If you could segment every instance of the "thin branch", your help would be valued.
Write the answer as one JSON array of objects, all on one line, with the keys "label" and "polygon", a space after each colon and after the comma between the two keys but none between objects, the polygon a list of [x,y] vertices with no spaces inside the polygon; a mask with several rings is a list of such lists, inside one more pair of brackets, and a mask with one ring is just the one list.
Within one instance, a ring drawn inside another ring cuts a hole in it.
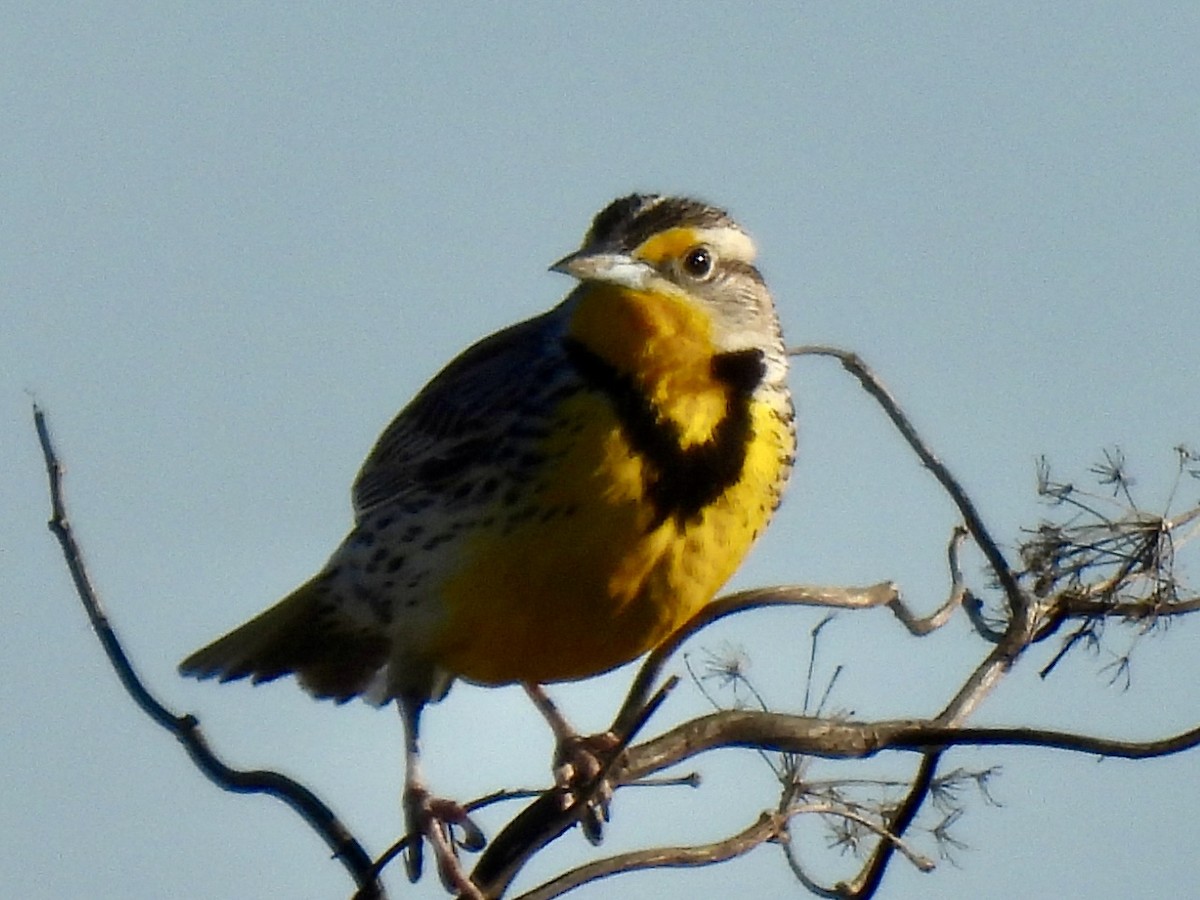
[{"label": "thin branch", "polygon": [[1027,645],[1024,635],[1010,631],[988,654],[985,658],[969,675],[934,720],[944,726],[953,726],[961,724],[973,713],[1004,676],[1014,666]]},{"label": "thin branch", "polygon": [[969,590],[966,590],[962,599],[962,606],[970,623],[977,633],[985,640],[991,643],[999,643],[1005,633],[996,629],[986,618],[984,605],[982,600]]},{"label": "thin branch", "polygon": [[133,668],[90,580],[79,545],[75,539],[67,515],[63,487],[63,468],[53,444],[44,411],[34,403],[33,416],[49,481],[51,516],[47,526],[58,540],[78,595],[100,642],[121,683],[137,705],[153,720],[174,735],[203,774],[224,790],[237,793],[263,793],[277,798],[296,811],[321,838],[345,867],[359,887],[362,900],[385,900],[384,887],[372,875],[371,858],[347,828],[319,798],[304,786],[277,772],[261,770],[243,771],[230,768],[213,752],[202,733],[197,718],[191,714],[178,715],[166,707],[151,694]]},{"label": "thin branch", "polygon": [[801,605],[858,609],[889,605],[898,598],[897,587],[889,581],[862,588],[843,588],[820,586],[786,586],[741,591],[714,600],[646,657],[611,727],[614,733],[621,734],[639,714],[664,665],[685,641],[703,629],[730,615],[751,609],[776,606]]},{"label": "thin branch", "polygon": [[[471,879],[489,897],[501,897],[525,863],[546,846],[559,838],[586,814],[591,800],[589,796],[574,797],[566,796],[561,788],[555,787],[546,791],[510,822],[490,843],[472,872]],[[597,789],[611,780],[611,774],[619,765],[627,746],[658,708],[678,682],[678,677],[672,677],[665,682],[632,718],[624,732],[617,732],[618,744],[605,764],[595,783]],[[621,779],[622,784],[641,779]]]},{"label": "thin branch", "polygon": [[963,525],[955,525],[947,547],[948,566],[951,574],[951,590],[945,602],[932,613],[924,617],[914,616],[898,597],[887,605],[913,636],[924,636],[942,627],[962,603],[967,593],[959,558],[961,545],[969,534]]},{"label": "thin branch", "polygon": [[812,894],[825,900],[839,900],[843,895],[839,890],[827,887],[821,884],[808,874],[799,858],[795,845],[791,839],[790,834],[786,834],[779,840],[785,860],[796,879],[800,882],[802,886]]},{"label": "thin branch", "polygon": [[1085,618],[1108,617],[1134,621],[1175,617],[1200,611],[1200,595],[1174,601],[1168,604],[1157,602],[1152,598],[1139,601],[1126,601],[1110,602],[1067,592],[1058,599],[1066,616],[1073,618]]},{"label": "thin branch", "polygon": [[862,759],[887,751],[925,752],[957,746],[1029,746],[1129,759],[1141,759],[1171,755],[1200,746],[1200,726],[1169,737],[1144,741],[1119,740],[1050,729],[1015,727],[956,727],[922,720],[838,721],[816,717],[750,710],[726,710],[687,721],[659,736],[628,749],[618,776],[621,781],[644,777],[697,755],[719,748],[754,748],[834,759]]},{"label": "thin branch", "polygon": [[580,866],[567,872],[520,896],[517,900],[550,900],[584,884],[617,874],[647,869],[668,867],[675,868],[705,866],[715,864],[743,855],[761,844],[777,837],[786,827],[788,815],[764,812],[755,823],[738,833],[723,840],[703,845],[649,849],[617,855]]},{"label": "thin branch", "polygon": [[894,846],[914,867],[923,872],[931,872],[937,865],[928,857],[917,851],[890,829],[891,825],[885,825],[860,812],[829,802],[823,804],[810,803],[804,812],[819,812],[826,815],[843,818],[862,826],[885,842]]},{"label": "thin branch", "polygon": [[[941,755],[941,751],[924,753],[916,775],[904,801],[891,817],[888,823],[888,831],[899,839],[904,835],[919,811],[930,791]],[[875,896],[898,845],[890,841],[881,841],[876,847],[868,863],[853,882],[839,886],[844,896],[863,900]]]},{"label": "thin branch", "polygon": [[820,701],[814,709],[810,702],[816,667],[817,653],[820,642],[821,633],[834,620],[834,614],[828,614],[819,621],[810,631],[810,649],[801,711],[806,714],[819,714],[824,705],[841,670],[840,666],[835,668]]},{"label": "thin branch", "polygon": [[804,814],[820,814],[837,816],[858,823],[895,847],[921,871],[930,872],[935,866],[932,860],[916,851],[869,817],[829,802],[794,804],[778,812],[764,812],[754,824],[736,834],[722,840],[698,846],[658,848],[616,855],[577,867],[520,896],[517,900],[550,900],[585,884],[615,875],[651,868],[672,867],[694,867],[718,864],[742,855],[767,841],[778,841],[787,848],[791,846],[787,825],[791,819]]},{"label": "thin branch", "polygon": [[573,805],[564,803],[562,792],[556,788],[545,792],[508,823],[500,833],[491,841],[471,873],[471,878],[487,897],[501,897],[526,862],[573,827],[579,819],[579,812]]},{"label": "thin branch", "polygon": [[1010,608],[1016,614],[1026,605],[1025,597],[1008,562],[964,489],[923,440],[888,389],[858,355],[852,352],[824,345],[805,345],[788,348],[789,355],[811,355],[834,357],[848,371],[858,379],[864,388],[879,404],[927,469],[933,474],[955,503],[973,539],[987,560],[1007,598]]}]

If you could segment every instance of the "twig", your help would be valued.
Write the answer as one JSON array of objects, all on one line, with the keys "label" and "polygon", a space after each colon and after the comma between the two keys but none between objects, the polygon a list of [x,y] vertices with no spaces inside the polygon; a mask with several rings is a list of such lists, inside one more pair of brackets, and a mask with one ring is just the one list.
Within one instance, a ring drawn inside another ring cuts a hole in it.
[{"label": "twig", "polygon": [[[912,784],[903,802],[890,818],[887,829],[889,834],[896,836],[897,840],[905,834],[927,797],[940,761],[941,751],[925,752]],[[838,887],[844,896],[855,898],[868,898],[874,896],[899,845],[893,841],[879,841],[867,864],[852,882]]]},{"label": "twig", "polygon": [[928,857],[920,853],[890,830],[888,826],[877,822],[868,816],[851,809],[828,802],[821,804],[806,804],[809,808],[801,811],[810,812],[819,812],[829,816],[841,817],[861,825],[879,837],[883,842],[891,844],[915,867],[921,872],[929,872],[936,868],[936,864]]},{"label": "twig", "polygon": [[1058,599],[1065,615],[1072,618],[1089,618],[1108,617],[1136,621],[1159,618],[1167,616],[1176,617],[1181,615],[1200,611],[1200,595],[1174,601],[1168,604],[1157,602],[1151,599],[1131,601],[1114,601],[1098,600],[1088,596],[1078,595],[1067,592]]},{"label": "twig", "polygon": [[898,597],[887,605],[913,636],[925,636],[943,626],[950,618],[954,611],[962,604],[967,592],[959,559],[960,548],[968,533],[963,525],[955,525],[947,547],[948,565],[951,575],[951,590],[945,602],[932,613],[924,617],[915,616]]},{"label": "twig", "polygon": [[93,587],[79,547],[68,520],[62,485],[63,469],[53,445],[44,411],[34,403],[33,415],[49,481],[51,516],[47,526],[58,540],[75,587],[96,635],[121,683],[137,705],[152,719],[175,736],[198,768],[212,781],[224,790],[237,793],[263,793],[277,798],[297,812],[318,834],[355,880],[363,900],[386,900],[384,887],[373,877],[370,857],[349,830],[319,798],[304,786],[277,772],[261,770],[244,771],[231,768],[218,758],[201,732],[197,718],[191,714],[179,715],[171,711],[153,696],[133,669]]},{"label": "twig", "polygon": [[791,844],[786,826],[792,818],[805,814],[823,814],[839,816],[856,822],[879,835],[881,840],[894,846],[921,871],[932,871],[934,863],[868,817],[828,802],[810,802],[790,805],[784,810],[762,813],[755,823],[730,837],[703,845],[657,848],[620,854],[577,867],[521,895],[517,900],[551,900],[585,884],[616,875],[652,868],[673,867],[695,867],[718,864],[742,855],[768,841],[778,841],[787,847]]},{"label": "twig", "polygon": [[971,536],[986,558],[1006,596],[1010,609],[1018,614],[1027,603],[1013,572],[997,543],[992,537],[970,498],[957,480],[926,444],[890,392],[860,357],[852,352],[824,345],[805,345],[788,348],[789,355],[812,355],[834,357],[859,380],[863,387],[880,405],[924,465],[934,476],[950,496],[957,507]]}]

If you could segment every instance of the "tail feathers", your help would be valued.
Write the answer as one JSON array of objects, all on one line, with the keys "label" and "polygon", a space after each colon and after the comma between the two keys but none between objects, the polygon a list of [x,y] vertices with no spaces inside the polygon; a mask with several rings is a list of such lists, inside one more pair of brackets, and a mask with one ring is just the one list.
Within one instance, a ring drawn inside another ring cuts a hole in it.
[{"label": "tail feathers", "polygon": [[223,682],[250,677],[254,683],[267,682],[288,674],[296,674],[304,688],[315,696],[345,702],[371,688],[376,674],[388,661],[390,642],[386,635],[342,614],[335,599],[330,596],[328,581],[319,575],[263,613],[185,659],[178,668],[182,675],[204,679],[216,677]]}]

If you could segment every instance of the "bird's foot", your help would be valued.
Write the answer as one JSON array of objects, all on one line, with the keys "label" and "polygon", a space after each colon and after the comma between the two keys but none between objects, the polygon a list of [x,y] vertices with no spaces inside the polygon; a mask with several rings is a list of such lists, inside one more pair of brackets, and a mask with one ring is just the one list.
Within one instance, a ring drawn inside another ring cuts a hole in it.
[{"label": "bird's foot", "polygon": [[609,806],[614,791],[608,772],[615,755],[623,750],[623,743],[612,731],[586,736],[570,734],[560,740],[556,751],[554,772],[556,785],[563,791],[564,805],[579,805],[579,820],[585,836],[593,845],[601,844],[603,826],[609,819]]},{"label": "bird's foot", "polygon": [[[464,871],[458,856],[458,847],[474,853],[480,850],[487,844],[483,833],[470,818],[465,808],[455,801],[432,796],[422,785],[409,785],[404,792],[404,805],[411,842],[405,856],[408,878],[414,882],[420,878],[423,862],[423,842],[428,841],[434,857],[440,879],[447,890],[471,900],[486,900],[485,896]],[[455,829],[461,830],[461,836],[456,836]]]}]

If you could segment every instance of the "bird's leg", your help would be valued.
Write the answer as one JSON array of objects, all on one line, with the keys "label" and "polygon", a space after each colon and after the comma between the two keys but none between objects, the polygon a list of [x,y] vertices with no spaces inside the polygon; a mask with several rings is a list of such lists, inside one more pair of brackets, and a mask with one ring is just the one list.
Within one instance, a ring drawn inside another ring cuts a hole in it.
[{"label": "bird's leg", "polygon": [[554,762],[555,784],[563,790],[564,803],[581,803],[580,821],[586,838],[595,845],[601,842],[603,823],[608,821],[608,809],[613,787],[604,774],[621,742],[618,736],[610,731],[588,736],[580,736],[565,718],[541,685],[525,683],[523,688],[548,723],[555,737],[556,747]]},{"label": "bird's leg", "polygon": [[[433,796],[426,787],[421,772],[419,754],[419,722],[425,698],[402,697],[398,703],[404,727],[406,752],[406,773],[403,800],[407,828],[411,842],[405,854],[406,871],[411,882],[418,881],[422,870],[424,841],[428,840],[434,856],[440,879],[448,890],[472,900],[485,900],[484,895],[469,878],[459,862],[457,851],[458,844],[470,851],[479,851],[486,843],[483,833],[470,819],[465,809],[457,802]],[[463,829],[463,839],[456,843],[452,831],[453,825]]]}]

